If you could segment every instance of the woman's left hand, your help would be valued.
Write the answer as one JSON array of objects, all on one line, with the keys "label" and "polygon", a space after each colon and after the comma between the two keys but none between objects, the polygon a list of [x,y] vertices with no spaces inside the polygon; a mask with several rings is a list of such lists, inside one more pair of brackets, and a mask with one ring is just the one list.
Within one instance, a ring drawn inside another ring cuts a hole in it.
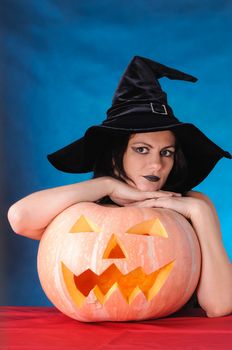
[{"label": "woman's left hand", "polygon": [[191,220],[195,214],[201,210],[201,207],[205,206],[206,202],[198,198],[194,198],[189,196],[183,196],[181,197],[162,197],[155,199],[148,199],[143,201],[139,201],[131,203],[124,206],[136,206],[141,207],[160,208],[164,208],[174,210],[179,213],[186,217],[186,218]]}]

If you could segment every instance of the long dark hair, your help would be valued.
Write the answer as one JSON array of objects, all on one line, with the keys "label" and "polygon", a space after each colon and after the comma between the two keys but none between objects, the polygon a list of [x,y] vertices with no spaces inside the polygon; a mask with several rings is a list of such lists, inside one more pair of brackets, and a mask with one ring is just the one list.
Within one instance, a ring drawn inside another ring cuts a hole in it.
[{"label": "long dark hair", "polygon": [[[113,134],[107,139],[99,153],[95,161],[93,173],[93,178],[104,176],[109,176],[122,181],[125,182],[125,179],[131,180],[127,175],[123,167],[123,157],[127,147],[129,139],[132,133],[124,133],[122,134]],[[188,175],[188,170],[187,163],[179,142],[175,134],[176,141],[175,148],[174,160],[174,164],[165,184],[162,188],[162,190],[172,191],[175,192],[179,192]],[[97,202],[102,204],[110,202],[108,195]]]}]

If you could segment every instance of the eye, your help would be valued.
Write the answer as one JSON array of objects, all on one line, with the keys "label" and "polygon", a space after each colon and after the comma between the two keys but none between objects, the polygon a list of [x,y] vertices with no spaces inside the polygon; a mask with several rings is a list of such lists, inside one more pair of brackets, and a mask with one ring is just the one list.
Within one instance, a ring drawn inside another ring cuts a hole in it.
[{"label": "eye", "polygon": [[83,215],[81,215],[79,219],[74,224],[69,232],[72,233],[88,232],[92,232],[99,233],[100,231],[100,230],[97,225],[96,225],[88,219]]},{"label": "eye", "polygon": [[175,152],[167,149],[161,151],[161,156],[168,157],[172,157],[173,156]]},{"label": "eye", "polygon": [[147,154],[149,150],[147,147],[141,146],[139,147],[132,148],[138,153],[143,154]]},{"label": "eye", "polygon": [[150,235],[155,236],[157,235],[162,237],[167,238],[168,236],[167,232],[161,222],[157,217],[156,219],[154,219],[139,223],[136,225],[127,230],[126,233],[132,234],[147,235],[151,236]]}]

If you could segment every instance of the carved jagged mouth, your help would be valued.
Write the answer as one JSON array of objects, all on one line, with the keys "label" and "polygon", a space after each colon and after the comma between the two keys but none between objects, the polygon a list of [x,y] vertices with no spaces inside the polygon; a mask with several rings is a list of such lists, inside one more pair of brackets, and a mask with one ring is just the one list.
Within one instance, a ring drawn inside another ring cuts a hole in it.
[{"label": "carved jagged mouth", "polygon": [[86,298],[92,290],[100,303],[103,305],[116,289],[120,290],[120,291],[123,296],[129,305],[139,293],[143,293],[147,300],[147,301],[151,301],[163,286],[169,275],[174,265],[174,259],[173,261],[165,265],[159,269],[149,274],[146,274],[141,267],[137,268],[126,274],[121,273],[115,264],[110,265],[105,271],[99,275],[95,274],[92,270],[89,269],[77,276],[73,274],[62,261],[62,270],[64,281],[70,295],[77,306],[80,307],[84,302]]}]

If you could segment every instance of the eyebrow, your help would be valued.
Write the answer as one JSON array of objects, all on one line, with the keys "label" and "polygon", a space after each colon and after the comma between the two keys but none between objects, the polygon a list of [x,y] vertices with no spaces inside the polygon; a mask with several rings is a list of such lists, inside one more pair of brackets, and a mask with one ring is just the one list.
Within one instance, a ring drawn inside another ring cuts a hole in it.
[{"label": "eyebrow", "polygon": [[[152,148],[153,148],[153,146],[147,143],[140,141],[142,142],[138,142],[132,143],[132,145],[141,144],[143,144]],[[175,145],[171,144],[173,145],[170,145],[162,147],[163,148],[167,148],[171,147],[175,148]]]}]

